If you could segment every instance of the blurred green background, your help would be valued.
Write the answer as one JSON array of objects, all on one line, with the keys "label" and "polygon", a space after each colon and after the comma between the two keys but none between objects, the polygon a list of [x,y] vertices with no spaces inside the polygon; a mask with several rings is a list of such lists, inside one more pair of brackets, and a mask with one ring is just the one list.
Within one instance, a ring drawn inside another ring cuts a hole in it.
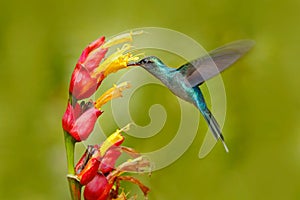
[{"label": "blurred green background", "polygon": [[[187,34],[209,50],[227,42],[243,38],[250,38],[256,41],[255,49],[233,69],[226,71],[223,76],[227,97],[227,115],[223,131],[227,139],[231,152],[226,154],[219,143],[206,159],[198,159],[198,151],[206,129],[202,118],[197,136],[192,145],[178,161],[168,167],[153,173],[150,178],[144,177],[145,182],[151,189],[149,200],[183,199],[300,199],[300,120],[299,116],[300,96],[299,89],[300,83],[299,72],[300,32],[299,19],[300,1],[295,0],[277,1],[258,0],[250,1],[230,0],[202,1],[196,0],[174,1],[63,1],[12,0],[0,2],[0,56],[0,89],[1,93],[0,104],[0,199],[69,199],[66,177],[66,165],[61,120],[66,104],[70,75],[81,52],[86,45],[101,35],[109,36],[133,28],[149,26],[165,27]],[[172,109],[166,100],[174,98],[162,89],[161,99],[151,99],[149,94],[158,88],[148,87],[138,95],[142,99],[137,107],[147,105],[139,116],[134,117],[139,124],[147,123],[148,107],[154,102],[166,105],[166,109]],[[169,115],[167,126],[159,135],[162,147],[172,136],[173,127],[178,127],[178,115]],[[107,135],[117,129],[108,112],[99,119],[105,121],[104,130]],[[140,150],[147,146],[147,140],[128,139],[126,144]],[[151,143],[147,147],[151,149]]]}]

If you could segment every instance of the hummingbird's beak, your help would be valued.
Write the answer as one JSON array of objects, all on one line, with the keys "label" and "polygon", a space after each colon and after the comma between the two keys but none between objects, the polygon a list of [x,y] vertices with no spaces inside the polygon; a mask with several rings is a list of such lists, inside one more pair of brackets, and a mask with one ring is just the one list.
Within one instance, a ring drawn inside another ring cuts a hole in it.
[{"label": "hummingbird's beak", "polygon": [[139,62],[130,62],[132,63],[128,63],[127,66],[140,66]]}]

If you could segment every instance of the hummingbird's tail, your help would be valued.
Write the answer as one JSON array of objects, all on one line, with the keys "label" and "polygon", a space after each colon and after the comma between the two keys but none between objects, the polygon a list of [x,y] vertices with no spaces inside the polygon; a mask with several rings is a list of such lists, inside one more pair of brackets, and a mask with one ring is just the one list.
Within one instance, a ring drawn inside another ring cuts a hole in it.
[{"label": "hummingbird's tail", "polygon": [[224,147],[226,152],[229,152],[229,150],[226,144],[220,128],[218,123],[208,108],[206,108],[202,113],[205,119],[209,125],[209,127],[213,134],[217,141],[218,140],[220,139]]}]

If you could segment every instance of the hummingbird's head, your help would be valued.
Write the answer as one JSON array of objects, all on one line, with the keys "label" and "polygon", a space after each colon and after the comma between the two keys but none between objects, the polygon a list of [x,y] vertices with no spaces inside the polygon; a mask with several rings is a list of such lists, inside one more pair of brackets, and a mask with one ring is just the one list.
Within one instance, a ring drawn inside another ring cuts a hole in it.
[{"label": "hummingbird's head", "polygon": [[154,56],[148,56],[150,57],[146,57],[137,62],[128,64],[128,66],[140,66],[146,69],[151,70],[152,68],[156,68],[159,64],[163,65],[162,61],[158,58]]}]

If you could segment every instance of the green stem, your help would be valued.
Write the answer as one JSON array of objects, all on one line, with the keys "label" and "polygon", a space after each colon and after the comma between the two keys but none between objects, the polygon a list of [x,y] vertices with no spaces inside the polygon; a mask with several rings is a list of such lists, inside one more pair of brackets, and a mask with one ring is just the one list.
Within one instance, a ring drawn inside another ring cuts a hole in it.
[{"label": "green stem", "polygon": [[68,176],[69,187],[72,199],[73,200],[80,200],[81,198],[81,184],[74,178],[72,177],[75,177],[74,162],[74,158],[75,140],[72,136],[65,131],[64,132],[65,144],[67,160]]},{"label": "green stem", "polygon": [[70,191],[72,200],[81,200],[81,190],[82,186],[81,185],[75,178],[71,177],[66,177],[68,178],[69,186]]}]

